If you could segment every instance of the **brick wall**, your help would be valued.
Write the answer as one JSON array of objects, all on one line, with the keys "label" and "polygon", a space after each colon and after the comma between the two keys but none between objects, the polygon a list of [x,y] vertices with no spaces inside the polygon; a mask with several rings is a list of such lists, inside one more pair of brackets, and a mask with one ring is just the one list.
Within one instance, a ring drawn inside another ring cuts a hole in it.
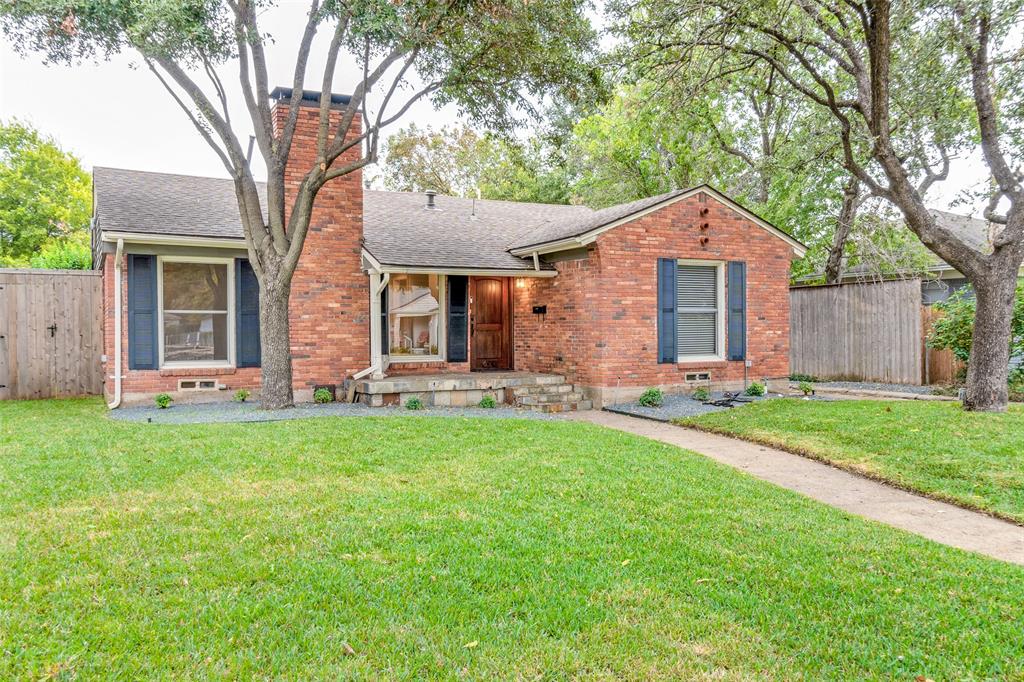
[{"label": "brick wall", "polygon": [[[291,335],[294,386],[297,400],[309,400],[315,384],[341,384],[345,377],[369,366],[369,279],[361,269],[363,206],[362,174],[358,171],[328,182],[318,193],[302,255],[293,279],[290,303]],[[319,119],[318,107],[304,107],[300,111],[285,179],[286,205],[290,205],[303,177],[316,161],[316,138]],[[336,161],[336,167],[359,159],[361,149],[357,145]],[[287,118],[288,102],[281,102],[273,112],[279,125]],[[358,116],[348,134],[353,137],[359,134],[361,123]],[[341,111],[331,111],[332,124],[340,118]]]},{"label": "brick wall", "polygon": [[[363,196],[361,171],[328,182],[319,192],[301,257],[293,278],[290,302],[293,383],[297,400],[310,400],[315,384],[342,384],[345,377],[369,365],[369,280],[361,270],[362,214]],[[259,389],[260,368],[128,370],[127,307],[127,262],[123,266],[123,374],[122,389],[125,402],[146,401],[159,392],[176,393],[179,379],[186,377],[214,378],[224,385],[229,393],[239,388]],[[315,161],[318,107],[304,107],[300,111],[285,179],[286,201],[290,205],[303,176]],[[109,361],[105,369],[105,376],[113,375],[114,337],[114,255],[104,256],[104,299],[105,351]],[[227,397],[222,393],[182,393],[175,396],[179,400]],[[287,101],[274,106],[275,123],[280,124],[287,115]],[[356,146],[335,163],[348,164],[361,153]],[[108,378],[104,385],[109,399],[113,394],[113,381]],[[350,136],[359,135],[360,123],[358,117],[349,132]],[[332,121],[338,121],[340,111],[331,111]]]},{"label": "brick wall", "polygon": [[[789,334],[788,273],[793,251],[788,244],[708,195],[704,204],[698,194],[605,232],[590,246],[587,260],[556,262],[559,276],[552,280],[534,281],[516,289],[516,348],[518,369],[563,372],[599,402],[631,399],[647,386],[659,386],[671,392],[691,391],[694,385],[685,383],[685,372],[708,371],[716,387],[735,388],[744,384],[743,361],[666,364],[657,363],[657,258],[662,257],[747,262],[747,357],[752,365],[747,371],[749,379],[780,378],[788,376]],[[548,313],[542,320],[530,312],[533,305],[548,305]],[[703,218],[697,213],[705,205],[710,212]],[[699,243],[702,233],[709,237],[706,247]],[[710,228],[702,232],[697,225],[708,221]]]}]

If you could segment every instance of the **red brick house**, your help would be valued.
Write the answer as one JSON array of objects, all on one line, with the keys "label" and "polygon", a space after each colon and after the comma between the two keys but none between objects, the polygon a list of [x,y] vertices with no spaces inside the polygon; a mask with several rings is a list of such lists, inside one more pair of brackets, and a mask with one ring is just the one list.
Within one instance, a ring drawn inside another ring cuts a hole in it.
[{"label": "red brick house", "polygon": [[[651,385],[678,393],[703,385],[735,389],[748,380],[779,379],[788,376],[789,328],[788,281],[790,260],[805,253],[804,245],[709,186],[699,186],[600,210],[577,206],[545,205],[366,190],[359,172],[329,182],[320,193],[291,293],[293,373],[297,400],[309,400],[315,386],[352,387],[358,399],[380,405],[416,394],[435,404],[467,404],[490,392],[502,400],[551,409],[570,409],[631,399]],[[97,265],[104,271],[107,396],[114,402],[144,400],[159,392],[198,397],[208,392],[260,387],[257,285],[247,259],[233,186],[229,180],[96,167],[93,239]],[[303,93],[310,106],[296,131],[293,158],[297,174],[308,165],[315,135],[318,94]],[[274,105],[287,105],[292,91],[278,88]]]}]

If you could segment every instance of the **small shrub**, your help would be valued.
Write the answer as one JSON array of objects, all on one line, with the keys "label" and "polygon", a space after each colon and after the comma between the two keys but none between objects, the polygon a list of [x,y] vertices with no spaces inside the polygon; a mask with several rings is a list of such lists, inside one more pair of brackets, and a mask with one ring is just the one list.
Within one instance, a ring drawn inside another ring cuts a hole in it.
[{"label": "small shrub", "polygon": [[664,401],[664,394],[660,389],[654,388],[648,388],[643,392],[638,401],[639,405],[647,407],[658,407],[662,405]]},{"label": "small shrub", "polygon": [[1011,371],[1009,378],[1009,400],[1013,402],[1024,402],[1024,364]]},{"label": "small shrub", "polygon": [[424,405],[421,399],[417,397],[412,397],[407,400],[405,404],[405,408],[409,410],[420,410],[424,409]]},{"label": "small shrub", "polygon": [[[976,300],[972,292],[966,287],[956,291],[946,300],[935,304],[934,308],[944,313],[933,322],[927,338],[927,344],[930,348],[951,350],[955,357],[965,363],[969,360],[972,341],[973,327],[976,308]],[[1015,295],[1015,301],[1010,323],[1011,332],[1009,349],[1011,357],[1024,353],[1024,281],[1019,281]]]},{"label": "small shrub", "polygon": [[767,393],[765,385],[759,382],[754,382],[749,385],[745,391],[745,394],[749,396],[763,396]]},{"label": "small shrub", "polygon": [[78,241],[55,240],[43,245],[38,252],[30,257],[29,266],[33,268],[50,269],[66,269],[89,270],[92,265],[92,256],[89,244]]},{"label": "small shrub", "polygon": [[794,373],[789,376],[789,380],[795,382],[806,382],[813,383],[818,381],[818,379],[812,375],[798,373]]},{"label": "small shrub", "polygon": [[812,383],[805,381],[803,381],[798,384],[798,388],[806,397],[814,392],[814,388]]},{"label": "small shrub", "polygon": [[702,386],[695,389],[692,395],[693,399],[704,402],[710,399],[710,391],[706,386]]},{"label": "small shrub", "polygon": [[330,390],[322,387],[316,389],[314,392],[314,401],[319,404],[323,404],[333,402],[334,398]]},{"label": "small shrub", "polygon": [[250,397],[251,393],[249,390],[243,388],[236,391],[233,399],[238,402],[244,403]]},{"label": "small shrub", "polygon": [[489,409],[493,409],[497,407],[497,402],[494,396],[489,395],[485,395],[480,401],[478,405],[481,408]]},{"label": "small shrub", "polygon": [[155,396],[154,401],[158,408],[164,409],[168,408],[173,401],[173,399],[168,393],[162,393]]}]

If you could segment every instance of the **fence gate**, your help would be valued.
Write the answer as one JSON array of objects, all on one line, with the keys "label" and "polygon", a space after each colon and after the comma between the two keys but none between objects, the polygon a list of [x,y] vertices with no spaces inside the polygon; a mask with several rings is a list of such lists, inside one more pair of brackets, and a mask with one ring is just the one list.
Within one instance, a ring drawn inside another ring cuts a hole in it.
[{"label": "fence gate", "polygon": [[26,399],[97,394],[103,392],[101,356],[103,350],[102,317],[102,280],[99,272],[91,271],[0,269],[0,399]]}]

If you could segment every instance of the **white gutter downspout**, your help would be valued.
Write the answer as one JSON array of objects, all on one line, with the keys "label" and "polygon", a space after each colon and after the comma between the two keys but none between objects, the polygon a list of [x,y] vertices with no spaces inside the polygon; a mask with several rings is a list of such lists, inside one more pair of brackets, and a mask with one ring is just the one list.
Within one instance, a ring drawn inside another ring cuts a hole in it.
[{"label": "white gutter downspout", "polygon": [[539,258],[538,252],[534,251],[533,254],[533,258],[534,268],[536,271],[540,271],[540,267]]},{"label": "white gutter downspout", "polygon": [[115,312],[114,329],[114,376],[114,395],[112,400],[107,407],[112,410],[118,408],[122,399],[122,264],[124,239],[118,239],[116,248],[115,267],[114,308]]},{"label": "white gutter downspout", "polygon": [[383,357],[381,352],[382,338],[382,332],[380,320],[381,316],[381,294],[388,285],[390,278],[390,273],[370,272],[371,302],[370,338],[371,348],[371,362],[370,366],[353,375],[353,379],[357,380],[371,374],[376,378],[383,378]]}]

